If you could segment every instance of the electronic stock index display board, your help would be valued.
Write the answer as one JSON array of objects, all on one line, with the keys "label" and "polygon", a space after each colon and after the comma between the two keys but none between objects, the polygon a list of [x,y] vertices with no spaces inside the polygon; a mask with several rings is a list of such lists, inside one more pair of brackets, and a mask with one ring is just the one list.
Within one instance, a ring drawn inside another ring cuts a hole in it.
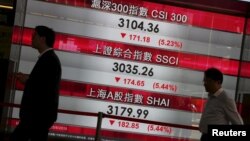
[{"label": "electronic stock index display board", "polygon": [[[27,0],[24,23],[23,36],[19,38],[14,29],[13,44],[18,44],[18,39],[22,37],[21,54],[18,71],[29,74],[37,59],[38,52],[31,47],[31,35],[36,25],[45,25],[54,29],[57,33],[54,48],[62,63],[62,77],[59,108],[66,110],[95,113],[102,112],[106,114],[145,120],[197,127],[207,94],[203,87],[203,71],[209,67],[218,67],[224,74],[224,88],[234,98],[238,71],[245,18],[216,13],[153,3],[137,0]],[[102,132],[103,140],[165,140],[190,140],[199,138],[199,131],[194,131],[189,129],[127,121],[116,119],[104,118],[102,124]],[[58,136],[78,140],[94,140],[97,117],[59,113],[57,122],[51,129],[50,136]],[[22,96],[22,86],[16,85],[15,103],[19,104]],[[14,109],[12,116],[11,125],[14,126],[18,120],[19,109]]]}]

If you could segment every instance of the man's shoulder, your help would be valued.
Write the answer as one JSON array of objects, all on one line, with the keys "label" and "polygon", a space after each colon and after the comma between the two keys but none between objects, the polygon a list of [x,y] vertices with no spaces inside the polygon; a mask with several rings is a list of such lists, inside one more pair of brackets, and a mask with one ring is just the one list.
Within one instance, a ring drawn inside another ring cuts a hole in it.
[{"label": "man's shoulder", "polygon": [[229,95],[224,89],[218,97],[219,100],[224,103],[229,103],[234,102],[234,99],[231,97]]},{"label": "man's shoulder", "polygon": [[42,57],[46,58],[49,57],[59,59],[57,55],[54,50],[50,50],[46,52],[45,52]]}]

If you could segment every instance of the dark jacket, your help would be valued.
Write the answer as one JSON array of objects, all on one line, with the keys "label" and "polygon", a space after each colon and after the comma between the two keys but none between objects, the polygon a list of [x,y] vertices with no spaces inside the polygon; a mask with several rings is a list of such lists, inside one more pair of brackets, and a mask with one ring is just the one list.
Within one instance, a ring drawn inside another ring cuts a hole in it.
[{"label": "dark jacket", "polygon": [[57,114],[59,98],[59,89],[61,77],[61,66],[60,61],[57,56],[53,50],[49,50],[42,55],[38,60],[33,69],[25,85],[25,86],[21,103],[20,115],[20,119],[27,122],[31,124],[42,124],[50,127],[57,119]]}]

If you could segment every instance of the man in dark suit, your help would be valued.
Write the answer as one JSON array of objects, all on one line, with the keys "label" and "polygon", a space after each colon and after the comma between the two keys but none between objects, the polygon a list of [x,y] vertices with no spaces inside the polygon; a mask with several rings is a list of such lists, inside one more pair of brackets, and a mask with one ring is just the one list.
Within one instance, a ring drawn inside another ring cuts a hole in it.
[{"label": "man in dark suit", "polygon": [[29,76],[22,73],[19,73],[16,75],[17,79],[26,84],[25,86],[21,102],[21,106],[19,115],[20,117],[20,121],[18,125],[15,129],[11,136],[11,141],[47,141],[49,129],[57,119],[57,115],[59,95],[59,88],[61,77],[61,64],[59,59],[53,50],[53,45],[55,41],[55,32],[51,29],[45,26],[36,26],[34,32],[32,36],[32,47],[38,50],[40,54],[38,60]]}]

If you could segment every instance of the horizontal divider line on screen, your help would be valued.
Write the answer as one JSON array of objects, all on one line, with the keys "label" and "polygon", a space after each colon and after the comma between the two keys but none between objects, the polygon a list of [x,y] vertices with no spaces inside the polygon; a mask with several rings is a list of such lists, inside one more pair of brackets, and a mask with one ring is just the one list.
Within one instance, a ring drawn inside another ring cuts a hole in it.
[{"label": "horizontal divider line on screen", "polygon": [[[101,39],[106,41],[119,42],[127,44],[132,44],[144,47],[156,48],[174,50],[193,53],[208,55],[208,52],[214,56],[221,57],[236,59],[240,58],[240,48],[242,39],[242,35],[239,35],[231,33],[227,33],[216,31],[211,32],[210,30],[206,32],[195,29],[183,27],[180,30],[179,27],[173,26],[166,26],[161,28],[168,28],[163,30],[169,31],[163,35],[157,34],[151,34],[143,32],[128,30],[93,24],[94,23],[87,23],[73,22],[69,20],[65,20],[38,15],[32,14],[27,14],[26,19],[27,23],[25,27],[33,28],[37,25],[42,24],[52,27],[55,31],[72,36],[89,38],[96,39]],[[64,46],[68,43],[71,43],[74,38],[70,39],[70,37]],[[43,22],[48,20],[49,24]],[[59,24],[61,26],[55,26]]]},{"label": "horizontal divider line on screen", "polygon": [[[86,82],[95,84],[112,85],[120,87],[124,87],[138,89],[142,89],[155,92],[172,93],[191,96],[200,97],[205,94],[205,90],[202,82],[203,76],[203,72],[185,69],[169,67],[140,63],[125,61],[103,57],[85,54],[76,54],[72,55],[72,53],[61,51],[55,51],[61,61],[63,71],[62,75],[62,79],[79,82]],[[34,66],[35,64],[35,60],[37,60],[38,52],[32,48],[28,47],[22,47],[20,60],[19,65],[19,71],[25,73],[29,74]],[[234,89],[236,83],[237,77],[225,75],[224,80],[225,80],[224,87],[227,90],[235,94]],[[170,88],[160,87],[162,84],[166,85],[167,84],[172,86]]]},{"label": "horizontal divider line on screen", "polygon": [[[131,104],[138,105],[150,106],[164,108],[168,108],[172,109],[188,111],[190,112],[201,113],[203,109],[204,102],[206,101],[205,99],[188,96],[183,96],[171,94],[162,94],[154,92],[149,92],[141,90],[134,90],[125,88],[121,88],[112,86],[108,86],[93,84],[86,83],[74,82],[67,80],[63,80],[61,81],[60,90],[60,95],[63,96],[75,97],[84,98],[95,99],[103,101],[110,101],[114,102]],[[24,87],[19,81],[16,81],[16,90],[20,90],[23,91]],[[133,101],[128,101],[130,100],[126,98],[131,97],[132,95]],[[119,96],[119,98],[116,97]]]},{"label": "horizontal divider line on screen", "polygon": [[[165,11],[152,10],[153,15],[162,15],[162,13],[168,13],[168,16],[178,16],[174,19],[181,20],[176,24],[155,20],[143,19],[147,17],[137,16],[139,17],[134,16],[122,15],[114,13],[98,10],[91,8],[83,8],[75,7],[59,4],[55,4],[47,3],[39,1],[31,1],[28,3],[26,15],[35,15],[38,17],[47,17],[47,19],[52,18],[65,21],[70,21],[74,23],[81,23],[84,27],[84,23],[94,25],[100,26],[104,28],[117,29],[124,29],[127,31],[136,31],[139,33],[143,33],[147,32],[147,35],[152,34],[156,36],[159,35],[164,36],[161,38],[168,37],[176,37],[187,40],[191,41],[210,42],[209,46],[215,44],[224,44],[228,47],[233,47],[233,48],[241,46],[242,35],[235,33],[225,32],[218,30],[205,29],[199,27],[182,25],[184,19],[187,23],[190,15],[182,13],[176,13],[174,12],[171,14]],[[201,15],[200,17],[194,16],[196,17],[191,16],[191,18],[203,18]],[[231,23],[235,22],[235,19],[232,19],[233,22],[229,22]],[[120,4],[119,7],[120,9],[123,4]],[[72,23],[71,26],[76,28]],[[95,16],[97,18],[91,18]],[[46,9],[51,9],[49,11]],[[228,20],[228,18],[223,20]],[[189,43],[190,47],[192,45]],[[123,21],[123,24],[120,22]],[[239,24],[238,22],[235,24]],[[236,28],[236,26],[232,27]]]},{"label": "horizontal divider line on screen", "polygon": [[[126,103],[122,103],[110,101],[105,101],[97,100],[86,98],[73,97],[65,96],[60,96],[59,99],[59,109],[61,109],[73,111],[78,111],[94,113],[102,112],[109,115],[119,116],[131,118],[141,119],[151,121],[164,122],[168,121],[170,123],[175,124],[179,124],[189,126],[195,126],[195,128],[198,124],[197,122],[200,117],[200,113],[194,113],[186,111],[166,108],[161,108],[149,106],[145,106]],[[15,99],[15,104],[20,104],[24,92],[16,90]],[[18,111],[16,111],[13,113],[15,117],[18,117]],[[159,116],[154,116],[157,115]]]},{"label": "horizontal divider line on screen", "polygon": [[[182,125],[170,123],[161,122],[145,120],[141,119],[138,119],[125,117],[110,115],[108,115],[103,113],[103,117],[106,118],[110,118],[124,120],[136,122],[138,122],[150,124],[160,125],[169,126],[177,128],[180,128],[194,130],[198,130],[198,127],[190,126],[186,125]],[[59,114],[60,113],[71,114],[80,115],[89,116],[93,116],[97,117],[98,115],[98,113],[92,113],[88,112],[76,111],[70,110],[58,109]],[[18,108],[20,108],[20,104],[8,103],[0,103],[0,107]]]},{"label": "horizontal divider line on screen", "polygon": [[[62,4],[76,7],[81,8],[89,8],[99,10],[105,12],[120,13],[133,16],[137,16],[143,18],[151,19],[166,22],[176,23],[180,24],[189,25],[205,28],[210,29],[214,29],[224,31],[239,33],[243,33],[245,21],[244,17],[241,17],[223,14],[198,10],[196,10],[188,8],[179,7],[163,4],[159,4],[150,2],[142,1],[123,1],[119,3],[113,2],[113,3],[117,5],[121,5],[125,7],[130,5],[131,6],[135,6],[139,7],[143,7],[148,9],[147,16],[141,16],[130,14],[127,12],[115,11],[111,11],[111,7],[109,10],[101,8],[93,8],[90,0],[79,1],[75,2],[75,0],[69,2],[65,0],[57,1],[59,0],[50,0],[49,2],[57,4]],[[173,14],[178,16],[183,15],[187,16],[188,20],[184,23],[171,20]]]},{"label": "horizontal divider line on screen", "polygon": [[[145,140],[165,140],[178,141],[181,139],[179,138],[184,139],[183,137],[179,136],[172,136],[160,135],[151,133],[141,133],[133,132],[133,134],[131,134],[131,132],[122,131],[111,129],[101,129],[101,134],[102,138],[114,138],[119,140],[122,136],[122,139],[132,139],[141,140],[145,138]],[[56,123],[51,127],[50,132],[53,135],[60,134],[59,137],[61,134],[65,134],[64,138],[65,137],[70,138],[74,138],[74,136],[77,136],[78,140],[81,137],[87,136],[94,137],[95,135],[96,129],[95,129],[92,127],[81,126],[77,126],[60,123]],[[10,127],[15,127],[19,121],[20,120],[13,118],[9,118],[8,121]],[[162,127],[168,125],[159,125]],[[188,141],[188,139],[186,139],[184,140]],[[193,130],[197,130],[195,129],[190,129]],[[153,123],[152,123],[150,124],[155,124]]]},{"label": "horizontal divider line on screen", "polygon": [[[238,75],[239,60],[225,58],[209,56],[205,55],[194,54],[182,52],[177,52],[165,50],[161,50],[152,48],[139,48],[136,46],[122,44],[96,40],[90,39],[86,39],[70,35],[66,35],[58,33],[57,39],[54,48],[58,50],[74,52],[79,53],[85,53],[104,56],[107,57],[129,60],[157,64],[167,66],[178,67],[185,68],[193,70],[203,71],[209,67],[216,67],[220,69],[224,74],[236,76]],[[120,54],[105,54],[105,48],[110,47],[112,48],[113,45],[115,45],[116,49],[123,49],[126,51],[130,51],[130,53],[134,53],[131,51],[137,51],[145,54],[150,52],[152,56],[150,61],[142,58],[138,59],[130,57],[130,58]],[[31,37],[33,29],[25,28],[24,31],[24,35],[21,41],[22,41],[23,45],[31,46]],[[14,33],[12,43],[19,43],[20,39],[18,35],[18,29],[16,29]],[[73,38],[71,46],[67,46],[66,48],[61,47],[60,44],[61,43],[67,42],[68,38]],[[242,68],[241,73],[241,77],[250,77],[250,73]],[[244,65],[249,66],[250,62],[245,62]],[[83,46],[87,44],[87,47]]]}]

